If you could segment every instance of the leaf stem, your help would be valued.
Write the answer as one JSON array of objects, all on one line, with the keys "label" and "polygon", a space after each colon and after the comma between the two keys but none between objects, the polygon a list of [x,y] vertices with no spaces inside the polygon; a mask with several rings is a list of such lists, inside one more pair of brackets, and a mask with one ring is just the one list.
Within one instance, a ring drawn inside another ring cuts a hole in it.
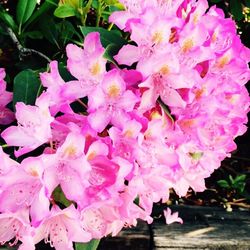
[{"label": "leaf stem", "polygon": [[88,109],[88,106],[83,102],[79,99],[76,100],[85,108]]},{"label": "leaf stem", "polygon": [[14,32],[13,32],[11,28],[7,27],[6,30],[9,36],[13,42],[16,46],[19,52],[19,56],[20,58],[25,57],[28,55],[33,54],[37,55],[49,62],[51,62],[51,59],[42,53],[34,49],[26,48],[23,46],[22,45],[17,38],[17,37]]}]

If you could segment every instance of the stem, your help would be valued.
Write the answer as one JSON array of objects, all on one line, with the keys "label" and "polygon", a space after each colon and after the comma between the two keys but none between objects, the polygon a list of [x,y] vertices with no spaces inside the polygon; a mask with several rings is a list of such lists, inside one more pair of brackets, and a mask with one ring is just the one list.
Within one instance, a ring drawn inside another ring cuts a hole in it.
[{"label": "stem", "polygon": [[12,147],[7,144],[4,144],[0,146],[3,148]]},{"label": "stem", "polygon": [[51,59],[47,57],[47,56],[40,52],[36,50],[28,48],[23,47],[17,38],[17,37],[14,32],[13,32],[11,28],[7,27],[9,28],[6,28],[8,34],[11,39],[16,46],[19,52],[19,56],[22,57],[24,57],[31,54],[34,54],[39,56],[46,60],[46,61],[51,62]]},{"label": "stem", "polygon": [[110,23],[108,29],[106,30],[111,31],[112,30],[114,23]]},{"label": "stem", "polygon": [[98,0],[98,4],[97,15],[96,23],[96,27],[99,27],[100,21],[102,10],[102,6],[100,2],[100,0]]},{"label": "stem", "polygon": [[82,7],[81,20],[83,26],[86,26],[86,23],[87,15],[91,7],[93,0],[89,0],[85,7],[83,9]]},{"label": "stem", "polygon": [[83,102],[79,99],[76,100],[85,108],[88,109],[88,106]]}]

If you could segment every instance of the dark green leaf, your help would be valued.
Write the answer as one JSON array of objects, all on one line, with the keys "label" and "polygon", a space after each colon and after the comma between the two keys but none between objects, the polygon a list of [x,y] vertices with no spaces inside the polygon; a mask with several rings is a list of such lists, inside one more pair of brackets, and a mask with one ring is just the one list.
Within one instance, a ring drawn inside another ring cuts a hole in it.
[{"label": "dark green leaf", "polygon": [[25,36],[26,36],[32,39],[42,39],[43,38],[43,34],[39,31],[31,31],[29,32],[25,32]]},{"label": "dark green leaf", "polygon": [[69,41],[70,41],[74,34],[76,34],[76,31],[74,27],[71,22],[70,22],[66,20],[65,20],[61,22],[57,25],[60,36],[61,41],[62,39],[62,44],[64,45]]},{"label": "dark green leaf", "polygon": [[250,9],[250,0],[245,0],[246,6],[247,7],[249,7]]},{"label": "dark green leaf", "polygon": [[245,181],[247,176],[244,174],[240,175],[237,175],[235,179],[233,180],[236,182],[244,182]]},{"label": "dark green leaf", "polygon": [[54,191],[53,190],[52,196],[54,200],[54,201],[58,202],[62,204],[66,207],[70,206],[73,203],[67,199],[60,186],[57,186]]},{"label": "dark green leaf", "polygon": [[35,9],[37,2],[37,0],[19,0],[17,5],[16,14],[17,21],[19,25],[20,26],[26,22],[31,16],[33,12]]},{"label": "dark green leaf", "polygon": [[230,9],[233,16],[235,20],[240,21],[244,16],[242,12],[242,8],[241,1],[237,0],[230,0]]},{"label": "dark green leaf", "polygon": [[80,29],[83,35],[85,36],[89,33],[94,32],[99,32],[100,34],[101,41],[102,45],[106,48],[108,45],[113,44],[114,44],[121,47],[127,43],[125,39],[120,35],[122,34],[118,31],[113,31],[115,30],[109,31],[100,27],[90,27],[80,26]]},{"label": "dark green leaf", "polygon": [[17,31],[17,26],[14,20],[11,15],[8,14],[5,10],[1,8],[0,11],[0,19],[9,27],[14,31]]},{"label": "dark green leaf", "polygon": [[86,244],[81,243],[77,243],[75,244],[76,248],[76,250],[96,250],[99,244],[100,240],[92,240],[88,243],[84,243]]},{"label": "dark green leaf", "polygon": [[216,182],[218,183],[218,185],[223,188],[230,188],[230,186],[226,180],[220,180]]},{"label": "dark green leaf", "polygon": [[43,14],[48,13],[49,13],[50,10],[54,8],[54,10],[57,6],[58,0],[45,0],[45,2],[38,8],[40,9],[37,9],[29,19],[25,25],[25,27],[23,28],[25,28],[32,23],[32,24],[36,23]]},{"label": "dark green leaf", "polygon": [[109,44],[106,48],[104,55],[104,59],[105,58],[110,62],[111,62],[116,65],[116,63],[114,59],[113,58],[118,52],[120,48],[120,47],[115,44]]},{"label": "dark green leaf", "polygon": [[159,98],[157,99],[159,100],[157,100],[160,105],[163,109],[165,114],[168,116],[172,123],[173,125],[175,121],[174,120],[174,119],[171,114],[168,107],[167,107],[163,101]]},{"label": "dark green leaf", "polygon": [[54,15],[59,18],[62,18],[71,17],[76,15],[76,11],[74,7],[67,4],[63,4],[65,5],[58,6],[54,12]]},{"label": "dark green leaf", "polygon": [[13,97],[13,103],[14,107],[17,102],[24,102],[25,104],[29,104],[34,105],[35,103],[36,97],[39,90],[40,85],[40,81],[37,74],[33,71],[29,69],[21,72],[14,78]]},{"label": "dark green leaf", "polygon": [[67,68],[66,64],[62,63],[61,61],[58,66],[58,69],[61,76],[65,82],[72,81],[72,80],[76,80],[77,79],[73,77],[67,69]]},{"label": "dark green leaf", "polygon": [[44,15],[44,19],[43,17],[39,22],[39,25],[44,37],[51,43],[56,45],[59,50],[60,48],[60,47],[58,43],[58,33],[56,25],[54,21],[50,16]]},{"label": "dark green leaf", "polygon": [[231,175],[229,175],[229,179],[231,184],[233,185],[235,181]]}]

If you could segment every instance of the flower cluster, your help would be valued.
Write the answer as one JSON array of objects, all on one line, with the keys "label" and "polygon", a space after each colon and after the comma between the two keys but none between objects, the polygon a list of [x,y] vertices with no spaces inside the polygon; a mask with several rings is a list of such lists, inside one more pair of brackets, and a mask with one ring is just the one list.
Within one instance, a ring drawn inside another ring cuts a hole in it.
[{"label": "flower cluster", "polygon": [[[40,147],[45,150],[39,156],[27,157],[19,163],[11,159],[0,148],[0,242],[5,243],[14,238],[14,245],[19,239],[22,243],[19,249],[26,250],[35,249],[35,244],[44,239],[58,250],[69,250],[74,248],[72,242],[87,242],[93,239],[98,239],[110,234],[115,235],[125,226],[136,225],[137,218],[152,223],[151,215],[153,203],[168,200],[170,187],[180,196],[185,195],[189,187],[202,192],[205,188],[205,180],[236,147],[234,139],[246,131],[247,113],[249,109],[249,96],[244,85],[250,77],[247,63],[250,57],[250,51],[242,45],[236,33],[235,23],[230,19],[226,19],[221,11],[214,7],[207,11],[208,7],[206,0],[178,0],[174,1],[148,0],[122,0],[126,10],[113,13],[109,19],[121,29],[130,32],[133,43],[124,46],[114,58],[120,65],[135,66],[121,69],[114,65],[107,65],[99,33],[95,32],[89,34],[85,37],[83,48],[70,44],[66,48],[68,60],[67,65],[69,71],[75,79],[66,83],[59,74],[57,61],[50,62],[50,72],[40,74],[42,84],[46,89],[36,101],[35,107],[17,102],[16,109],[17,126],[12,126],[3,131],[1,135],[8,145],[20,147],[15,152],[16,158]],[[176,213],[172,214],[169,209],[164,212],[168,224],[175,221],[182,222]],[[72,103],[82,104],[82,111],[76,112],[72,107]],[[57,192],[63,195],[64,199],[57,199]],[[2,92],[9,101],[8,92]]]}]

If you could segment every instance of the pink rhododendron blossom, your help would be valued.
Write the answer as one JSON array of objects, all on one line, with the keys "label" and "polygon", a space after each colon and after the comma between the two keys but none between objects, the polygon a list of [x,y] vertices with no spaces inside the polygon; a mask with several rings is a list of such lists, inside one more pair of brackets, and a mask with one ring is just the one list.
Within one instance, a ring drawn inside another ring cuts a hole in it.
[{"label": "pink rhododendron blossom", "polygon": [[[59,250],[73,250],[73,242],[87,242],[93,239],[99,239],[110,234],[114,237],[123,227],[136,226],[138,218],[152,224],[153,219],[151,215],[154,203],[168,201],[171,188],[179,196],[185,196],[190,187],[198,193],[206,189],[205,181],[221,163],[237,147],[233,139],[246,132],[247,114],[249,110],[250,99],[245,84],[250,78],[248,63],[250,59],[250,51],[240,41],[234,21],[230,18],[225,18],[224,13],[215,7],[208,9],[207,0],[177,0],[173,1],[153,0],[121,0],[125,10],[114,12],[110,17],[110,21],[123,30],[130,33],[130,39],[113,58],[118,62],[113,64],[105,58],[106,54],[98,32],[89,33],[85,38],[83,48],[69,43],[66,48],[67,58],[67,67],[74,80],[66,81],[60,76],[57,60],[50,63],[50,72],[40,73],[41,83],[45,89],[37,99],[34,106],[17,102],[15,116],[18,124],[6,128],[0,135],[7,145],[20,148],[14,154],[22,159],[13,160],[0,147],[0,226],[0,244],[21,240],[20,250],[34,250],[36,244],[42,240]],[[13,121],[13,114],[5,107],[12,99],[12,94],[6,90],[4,69],[0,69],[0,124],[5,125]],[[182,222],[177,213],[172,213],[168,207],[164,212],[166,223]],[[23,155],[35,150],[32,157]]]},{"label": "pink rhododendron blossom", "polygon": [[118,126],[123,123],[123,121],[129,120],[128,115],[125,113],[132,111],[134,107],[138,100],[138,97],[130,90],[126,90],[126,84],[116,69],[114,69],[106,73],[101,84],[92,94],[89,98],[89,111],[92,113],[88,116],[88,120],[93,129],[100,133],[110,122],[113,124]]},{"label": "pink rhododendron blossom", "polygon": [[72,204],[71,206],[63,210],[62,210],[57,206],[52,206],[51,212],[49,216],[44,218],[44,220],[40,226],[35,230],[34,242],[37,243],[44,239],[46,243],[50,243],[51,246],[58,250],[74,250],[72,241],[79,242],[87,242],[91,239],[91,235],[86,231],[82,228],[79,220],[80,216]]},{"label": "pink rhododendron blossom", "polygon": [[69,44],[66,49],[68,58],[67,65],[69,70],[71,74],[80,81],[73,81],[65,86],[64,85],[63,95],[70,99],[75,99],[87,96],[93,92],[98,84],[102,81],[103,76],[106,71],[106,61],[103,57],[105,49],[101,45],[99,33],[94,32],[87,35],[84,41],[84,47],[83,49],[73,44]]},{"label": "pink rhododendron blossom", "polygon": [[12,96],[13,96],[11,92],[6,91],[6,83],[4,79],[5,77],[5,70],[2,68],[0,68],[0,124],[5,125],[9,124],[10,123],[15,120],[14,114],[10,109],[6,108],[6,105],[12,101]]},{"label": "pink rhododendron blossom", "polygon": [[50,114],[46,102],[42,102],[37,106],[26,105],[20,102],[16,104],[16,118],[18,122],[18,126],[12,126],[6,129],[1,135],[4,139],[8,145],[22,147],[16,152],[16,156],[20,156],[22,154],[29,152],[43,144],[49,141],[51,137],[51,130],[50,125],[54,118]]},{"label": "pink rhododendron blossom", "polygon": [[175,222],[181,223],[182,225],[183,221],[179,216],[178,218],[178,212],[176,212],[172,213],[170,209],[168,207],[165,211],[164,209],[164,214],[166,222],[166,224],[171,224]]},{"label": "pink rhododendron blossom", "polygon": [[35,247],[32,238],[32,230],[29,223],[29,214],[27,209],[22,209],[15,213],[10,213],[8,212],[0,214],[0,244],[3,244],[9,241],[13,241],[9,244],[12,245],[16,245],[20,240],[22,243],[18,249],[20,250],[24,249],[24,245],[26,250],[35,250]]}]

